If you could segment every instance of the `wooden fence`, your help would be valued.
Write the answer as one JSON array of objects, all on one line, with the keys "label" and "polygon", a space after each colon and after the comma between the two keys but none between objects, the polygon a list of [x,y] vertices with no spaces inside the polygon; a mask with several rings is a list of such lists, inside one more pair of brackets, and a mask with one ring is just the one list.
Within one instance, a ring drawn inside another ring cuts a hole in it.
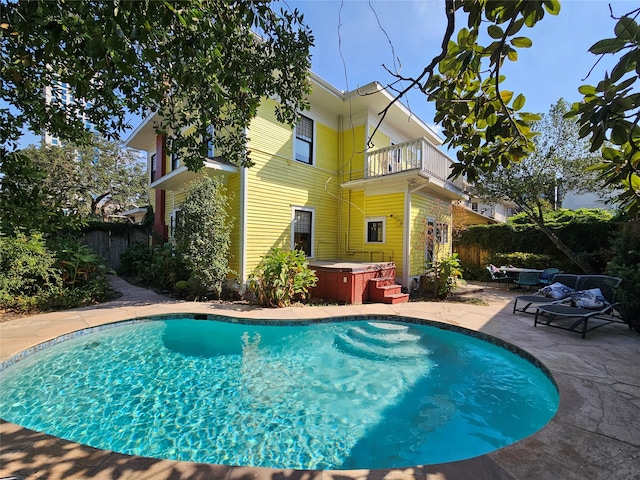
[{"label": "wooden fence", "polygon": [[120,229],[106,229],[102,228],[96,229],[89,229],[83,232],[81,241],[90,246],[101,256],[106,259],[112,269],[117,271],[120,267],[120,255],[127,250],[130,245],[137,243],[147,244],[149,241],[148,228],[141,226],[132,226],[126,230]]},{"label": "wooden fence", "polygon": [[454,252],[458,253],[458,256],[462,263],[467,266],[471,266],[484,267],[487,263],[487,258],[491,255],[489,251],[482,248],[478,245],[454,245]]}]

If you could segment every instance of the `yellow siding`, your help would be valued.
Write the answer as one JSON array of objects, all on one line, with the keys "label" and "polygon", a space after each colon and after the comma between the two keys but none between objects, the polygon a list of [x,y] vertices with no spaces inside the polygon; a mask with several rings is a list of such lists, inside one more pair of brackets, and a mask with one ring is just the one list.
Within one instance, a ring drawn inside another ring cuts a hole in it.
[{"label": "yellow siding", "polygon": [[[345,236],[344,242],[346,246],[346,252],[343,256],[345,260],[360,261],[392,261],[396,263],[397,276],[402,276],[403,229],[404,205],[404,193],[399,193],[371,196],[366,196],[361,192],[352,192],[349,201],[345,201],[343,220],[344,225],[348,225],[348,232]],[[384,217],[386,227],[384,243],[366,243],[366,220],[372,217]]]},{"label": "yellow siding", "polygon": [[[381,245],[385,255],[384,261],[394,261],[396,264],[396,273],[398,277],[402,275],[403,228],[404,206],[404,193],[399,193],[365,197],[365,217],[386,217],[386,229],[385,244]],[[365,250],[374,250],[378,245],[365,243]],[[366,224],[364,221],[361,227],[364,237]]]},{"label": "yellow siding", "polygon": [[[390,137],[384,134],[379,130],[375,132],[375,133],[372,139],[372,143],[373,145],[372,149],[378,149],[387,147],[391,145],[391,141]],[[369,125],[369,136],[374,133],[375,127],[374,125]]]},{"label": "yellow siding", "polygon": [[251,157],[255,164],[248,172],[247,239],[247,273],[251,272],[271,247],[291,248],[291,235],[292,207],[306,207],[315,209],[314,228],[314,259],[326,260],[338,258],[339,198],[339,180],[336,175],[338,157],[337,132],[315,119],[315,154],[314,165],[306,165],[291,159],[293,154],[293,133],[289,126],[278,124],[273,115],[271,101],[260,109],[257,119],[253,121],[249,132]]},{"label": "yellow siding", "polygon": [[344,156],[344,161],[342,171],[342,181],[345,182],[352,180],[356,180],[364,178],[365,140],[366,138],[364,124],[351,129],[346,129],[342,135],[342,140]]},{"label": "yellow siding", "polygon": [[250,157],[255,161],[255,156],[260,152],[264,154],[279,156],[283,158],[291,159],[293,155],[293,132],[290,126],[278,122],[275,116],[274,110],[275,102],[272,100],[265,100],[258,109],[257,117],[252,120],[249,130],[249,143]]},{"label": "yellow siding", "polygon": [[437,245],[434,251],[434,255],[441,258],[449,255],[451,251],[451,245],[452,225],[450,204],[444,201],[431,198],[416,194],[412,194],[411,216],[410,253],[410,267],[409,276],[422,274],[425,266],[425,239],[426,219],[433,219],[437,222],[449,224],[448,243]]}]

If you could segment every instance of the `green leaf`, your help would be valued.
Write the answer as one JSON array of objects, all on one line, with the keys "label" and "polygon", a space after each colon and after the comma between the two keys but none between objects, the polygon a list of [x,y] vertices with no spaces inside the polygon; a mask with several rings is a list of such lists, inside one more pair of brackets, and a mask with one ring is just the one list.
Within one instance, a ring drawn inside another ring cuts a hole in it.
[{"label": "green leaf", "polygon": [[515,99],[513,105],[513,109],[517,111],[523,108],[526,100],[525,96],[521,94],[518,94]]},{"label": "green leaf", "polygon": [[518,55],[517,51],[511,48],[509,48],[509,50],[507,54],[508,59],[515,62],[516,61],[518,60]]},{"label": "green leaf", "polygon": [[611,38],[609,39],[604,39],[597,42],[590,47],[589,51],[594,54],[599,55],[599,54],[614,53],[618,52],[626,46],[626,41],[616,38]]},{"label": "green leaf", "polygon": [[613,127],[611,134],[611,140],[614,144],[619,145],[626,143],[629,139],[629,131],[627,127],[622,122],[617,122]]},{"label": "green leaf", "polygon": [[514,47],[519,48],[528,48],[532,46],[532,42],[529,38],[525,37],[516,37],[512,39],[511,40],[510,42]]},{"label": "green leaf", "polygon": [[496,25],[490,25],[487,30],[491,38],[496,39],[500,39],[503,37],[504,33],[501,27],[500,27]]},{"label": "green leaf", "polygon": [[638,24],[632,18],[624,16],[620,19],[616,25],[614,30],[617,38],[627,41],[633,41],[638,34],[639,30]]},{"label": "green leaf", "polygon": [[500,92],[500,96],[502,100],[505,104],[508,104],[511,100],[513,97],[513,91],[503,90],[501,91]]},{"label": "green leaf", "polygon": [[546,10],[549,14],[555,15],[559,14],[561,9],[561,5],[559,1],[557,0],[544,0],[544,6]]},{"label": "green leaf", "polygon": [[584,95],[594,95],[598,92],[597,91],[595,87],[590,85],[583,85],[578,88],[579,92]]},{"label": "green leaf", "polygon": [[541,120],[541,119],[540,115],[532,113],[527,112],[523,112],[519,114],[520,118],[526,122],[532,122]]}]

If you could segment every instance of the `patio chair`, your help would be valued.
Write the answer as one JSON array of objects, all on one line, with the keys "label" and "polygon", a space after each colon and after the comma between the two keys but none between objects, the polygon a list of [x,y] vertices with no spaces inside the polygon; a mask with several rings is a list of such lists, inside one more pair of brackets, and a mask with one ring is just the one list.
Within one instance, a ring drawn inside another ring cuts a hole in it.
[{"label": "patio chair", "polygon": [[520,288],[524,291],[533,291],[534,287],[538,284],[540,277],[540,273],[536,272],[521,272],[518,276],[513,282],[514,285],[517,285],[513,288]]},{"label": "patio chair", "polygon": [[553,277],[557,274],[561,273],[561,270],[557,268],[545,268],[541,274],[539,280],[538,284],[543,286],[548,285],[556,281]]},{"label": "patio chair", "polygon": [[[539,324],[569,331],[581,333],[581,338],[585,338],[587,332],[611,323],[625,323],[616,309],[620,304],[615,302],[615,290],[621,282],[621,278],[602,275],[587,275],[579,277],[578,286],[578,291],[570,297],[570,301],[545,305],[537,306],[534,322],[534,328]],[[593,293],[593,289],[599,289],[602,295],[596,297]],[[594,326],[594,319],[598,321]],[[589,321],[593,321],[589,328]]]},{"label": "patio chair", "polygon": [[503,284],[507,285],[512,283],[513,279],[507,276],[507,274],[503,272],[498,268],[491,264],[485,267],[490,275],[490,283],[498,283],[499,287],[502,283]]},{"label": "patio chair", "polygon": [[[580,276],[573,274],[554,274],[551,285],[558,283],[568,287],[569,290],[566,292],[566,296],[560,296],[555,294],[553,290],[561,290],[557,289],[541,288],[538,292],[533,295],[525,295],[514,297],[513,314],[517,312],[534,314],[534,311],[528,311],[528,308],[535,304],[547,304],[560,302],[566,298],[571,292],[576,290]],[[517,308],[518,302],[524,303],[525,305],[519,309]],[[550,290],[547,292],[544,290]]]}]

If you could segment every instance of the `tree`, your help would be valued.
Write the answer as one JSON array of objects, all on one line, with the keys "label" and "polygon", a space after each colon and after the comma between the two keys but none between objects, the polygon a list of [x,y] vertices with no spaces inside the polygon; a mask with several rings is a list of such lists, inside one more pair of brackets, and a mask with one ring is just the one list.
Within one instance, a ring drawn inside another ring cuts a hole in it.
[{"label": "tree", "polygon": [[[66,142],[82,143],[90,141],[90,135],[83,126],[87,120],[106,138],[114,138],[127,127],[127,116],[131,111],[140,114],[157,111],[162,118],[155,131],[169,134],[168,147],[170,153],[180,152],[184,163],[194,171],[202,167],[207,145],[202,141],[211,125],[218,134],[216,146],[225,157],[239,165],[251,165],[246,148],[246,129],[264,97],[277,99],[276,115],[279,121],[294,124],[299,112],[307,106],[305,97],[309,90],[307,76],[310,65],[309,49],[314,39],[298,11],[272,10],[272,0],[115,1],[78,2],[37,0],[33,1],[9,1],[0,5],[0,98],[9,108],[0,108],[0,155],[5,156],[13,151],[23,125],[37,133],[44,130]],[[61,85],[68,85],[75,101],[67,104],[61,97]],[[45,103],[43,93],[47,87],[53,90],[52,100]]]},{"label": "tree", "polygon": [[580,191],[585,189],[592,190],[597,180],[596,175],[589,172],[589,167],[601,161],[601,157],[590,153],[589,143],[577,135],[578,125],[575,119],[565,118],[569,106],[564,100],[560,99],[541,119],[532,125],[541,135],[534,137],[535,151],[519,162],[505,166],[499,166],[494,172],[480,175],[475,187],[478,196],[489,202],[496,202],[506,199],[514,203],[534,223],[543,231],[556,246],[584,271],[588,273],[592,272],[592,267],[565,244],[546,224],[544,214],[551,208],[557,207],[561,202],[561,193],[558,195],[558,186],[561,181],[563,189]]},{"label": "tree", "polygon": [[[412,89],[419,88],[436,107],[435,122],[440,125],[445,138],[444,145],[457,151],[457,159],[452,168],[451,176],[465,175],[470,182],[476,182],[481,174],[487,174],[512,164],[517,164],[534,151],[535,132],[530,123],[540,119],[537,115],[524,112],[525,96],[502,88],[505,61],[517,61],[519,48],[530,48],[533,42],[521,33],[524,27],[533,28],[546,14],[557,15],[560,11],[560,0],[445,0],[446,29],[439,54],[416,77],[406,77],[390,71],[395,80],[387,87],[395,93],[395,98],[382,112],[380,124],[392,104],[401,99]],[[577,116],[580,124],[579,137],[590,137],[591,151],[602,150],[601,179],[611,186],[624,188],[625,192],[619,197],[620,206],[635,215],[640,207],[640,94],[632,91],[640,73],[640,28],[635,20],[640,10],[637,8],[620,16],[615,27],[615,37],[597,42],[589,50],[596,55],[619,54],[619,62],[597,86],[583,86],[578,89],[584,95],[583,101],[573,106],[571,115]],[[466,20],[466,25],[456,31],[458,18]]]},{"label": "tree", "polygon": [[72,227],[73,220],[84,221],[94,218],[103,220],[110,214],[115,214],[133,207],[149,204],[145,165],[131,150],[124,147],[121,143],[95,138],[93,143],[86,145],[45,146],[41,148],[31,146],[21,151],[18,162],[4,162],[0,164],[0,173],[2,173],[0,197],[3,201],[0,210],[9,230],[20,228],[31,230],[47,231],[50,222],[41,223],[44,211],[61,222],[60,227]]},{"label": "tree", "polygon": [[0,234],[13,235],[18,229],[27,233],[34,232],[41,232],[47,234],[63,230],[71,230],[80,228],[83,222],[79,216],[65,211],[66,205],[64,198],[59,194],[64,185],[54,183],[55,188],[51,188],[52,183],[48,181],[49,167],[47,163],[42,164],[26,155],[7,155],[0,159]]},{"label": "tree", "polygon": [[184,260],[185,264],[198,284],[206,290],[213,290],[219,298],[222,291],[223,284],[228,274],[232,272],[229,266],[231,232],[233,220],[228,214],[228,200],[220,179],[216,177],[203,176],[188,185],[185,199],[180,207],[179,221],[177,223],[175,236],[176,244],[176,253]]}]

